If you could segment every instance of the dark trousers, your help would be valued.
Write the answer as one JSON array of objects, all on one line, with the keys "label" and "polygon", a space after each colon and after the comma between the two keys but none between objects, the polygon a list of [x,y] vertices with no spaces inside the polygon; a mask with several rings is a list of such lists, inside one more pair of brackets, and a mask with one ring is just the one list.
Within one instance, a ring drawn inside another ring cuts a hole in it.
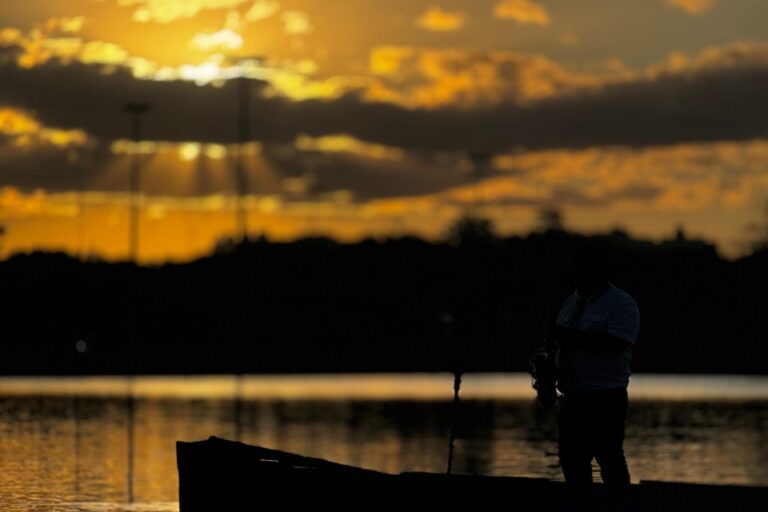
[{"label": "dark trousers", "polygon": [[561,465],[566,481],[570,483],[592,483],[592,471],[591,462],[594,457],[600,466],[603,481],[607,484],[627,485],[631,482],[623,450],[628,401],[626,388],[597,391],[566,393],[561,400],[559,430],[559,455]]}]

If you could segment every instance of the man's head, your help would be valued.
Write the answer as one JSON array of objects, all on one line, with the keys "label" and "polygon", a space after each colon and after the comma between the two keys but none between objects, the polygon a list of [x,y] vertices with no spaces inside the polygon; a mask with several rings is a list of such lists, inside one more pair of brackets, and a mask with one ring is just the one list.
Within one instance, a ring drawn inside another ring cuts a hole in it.
[{"label": "man's head", "polygon": [[576,244],[572,250],[573,278],[575,286],[581,295],[588,296],[598,291],[609,283],[611,276],[611,265],[609,253],[604,244],[593,240],[584,240]]}]

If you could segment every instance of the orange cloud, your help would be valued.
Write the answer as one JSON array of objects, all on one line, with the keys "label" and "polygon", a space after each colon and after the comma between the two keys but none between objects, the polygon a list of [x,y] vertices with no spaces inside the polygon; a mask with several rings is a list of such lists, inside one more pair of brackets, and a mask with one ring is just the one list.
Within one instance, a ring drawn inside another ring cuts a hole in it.
[{"label": "orange cloud", "polygon": [[714,6],[715,0],[665,0],[668,5],[681,9],[690,14],[700,14]]},{"label": "orange cloud", "polygon": [[312,32],[313,28],[307,14],[299,11],[285,11],[282,17],[286,34],[293,35],[304,35]]},{"label": "orange cloud", "polygon": [[402,160],[404,153],[402,149],[376,144],[368,143],[347,135],[339,135],[327,136],[315,138],[303,135],[295,140],[295,146],[302,151],[317,151],[331,153],[339,152],[355,154],[367,158],[377,160],[390,160],[397,161]]},{"label": "orange cloud", "polygon": [[457,31],[463,28],[465,23],[465,13],[458,11],[446,11],[439,7],[429,7],[420,17],[415,20],[416,25],[426,30],[441,32]]},{"label": "orange cloud", "polygon": [[[676,145],[638,149],[622,148],[594,148],[576,151],[568,150],[543,151],[518,155],[503,155],[494,159],[494,165],[499,171],[511,173],[510,177],[500,179],[523,183],[536,190],[544,190],[557,200],[557,191],[567,190],[578,193],[569,197],[571,201],[613,206],[617,208],[637,210],[647,209],[658,210],[690,211],[725,208],[749,208],[752,201],[758,201],[768,186],[768,179],[762,171],[768,163],[768,139],[742,142],[726,142]],[[504,198],[503,186],[487,191],[499,200]]]},{"label": "orange cloud", "polygon": [[129,59],[129,53],[118,45],[112,43],[101,41],[89,41],[82,44],[78,56],[80,61],[87,64],[91,63],[104,64],[121,64],[126,63]]},{"label": "orange cloud", "polygon": [[47,32],[55,32],[57,31],[67,33],[76,33],[80,32],[84,25],[85,21],[85,17],[80,16],[76,17],[49,18],[45,23],[45,28]]},{"label": "orange cloud", "polygon": [[[687,144],[639,149],[619,148],[546,151],[498,156],[490,164],[496,172],[475,185],[454,186],[442,192],[351,202],[351,192],[340,190],[320,197],[307,193],[313,176],[278,182],[274,191],[246,197],[250,224],[255,231],[283,241],[319,232],[347,242],[370,236],[413,233],[432,239],[440,238],[450,223],[475,203],[483,214],[495,219],[503,232],[524,232],[534,226],[537,209],[555,204],[564,209],[569,228],[584,230],[606,230],[622,222],[629,230],[660,238],[669,235],[673,222],[685,221],[698,233],[719,241],[722,247],[734,252],[734,233],[753,215],[768,189],[768,178],[763,171],[768,164],[768,139],[736,143]],[[74,254],[96,253],[115,260],[127,255],[128,203],[125,193],[52,194],[41,191],[27,194],[8,187],[0,190],[0,222],[8,227],[3,247],[6,254],[35,249],[66,250]],[[183,198],[147,195],[142,209],[141,246],[142,261],[186,260],[209,253],[218,239],[234,232],[235,199],[228,193]],[[304,145],[331,151],[357,152],[356,142],[340,137],[304,140]],[[209,148],[191,143],[168,149],[177,163],[185,157],[202,158]],[[187,166],[170,173],[174,182],[194,173],[194,162],[180,162]],[[167,171],[171,162],[158,161],[146,168],[149,181],[160,168]],[[15,121],[18,131],[29,131],[34,124],[23,118]],[[299,195],[300,203],[288,199]],[[721,219],[713,224],[705,219]]]},{"label": "orange cloud", "polygon": [[372,48],[369,55],[369,70],[377,77],[364,84],[364,95],[368,100],[394,103],[410,108],[434,108],[452,105],[464,108],[492,105],[507,102],[526,104],[550,98],[567,96],[591,91],[598,92],[604,87],[628,83],[650,83],[672,77],[768,68],[768,44],[760,42],[737,42],[726,46],[709,48],[693,56],[677,53],[670,54],[666,60],[642,70],[633,70],[617,59],[606,60],[600,68],[590,72],[574,71],[545,56],[507,51],[483,51],[477,50],[420,48],[408,46],[385,46]]},{"label": "orange cloud", "polygon": [[[58,37],[52,32],[36,29],[26,33],[14,28],[0,28],[0,47],[17,46],[21,51],[14,57],[21,67],[32,68],[56,59],[65,64],[76,61],[88,64],[103,64],[109,67],[119,65],[130,69],[135,78],[162,81],[186,80],[201,85],[223,85],[224,81],[244,76],[269,82],[267,92],[273,95],[281,95],[297,101],[315,98],[336,98],[349,91],[361,89],[368,82],[362,77],[332,76],[318,80],[309,77],[317,72],[318,65],[314,60],[306,58],[295,61],[258,62],[254,60],[230,61],[220,52],[238,49],[244,44],[243,37],[234,29],[228,27],[212,33],[198,33],[191,39],[190,46],[209,54],[205,61],[194,64],[182,64],[175,67],[161,65],[156,62],[132,55],[124,48],[116,44],[104,41],[88,41],[76,36]],[[312,30],[309,20],[303,12],[287,12],[284,16],[287,31],[293,35],[305,34]],[[60,23],[49,23],[51,30],[58,30]],[[233,26],[238,23],[227,23]]]},{"label": "orange cloud", "polygon": [[24,194],[12,187],[3,187],[0,191],[0,210],[2,213],[3,220],[24,218],[33,215],[41,214],[47,210],[46,205],[46,193],[40,190],[36,191],[31,194]]},{"label": "orange cloud", "polygon": [[42,125],[28,113],[14,108],[0,108],[0,136],[7,136],[15,147],[24,148],[37,147],[46,145],[60,147],[81,146],[88,142],[88,136],[81,130],[63,130],[47,127]]},{"label": "orange cloud", "polygon": [[134,21],[145,22],[169,23],[178,19],[190,18],[205,10],[232,9],[250,1],[251,0],[117,0],[118,5],[137,8],[133,15]]},{"label": "orange cloud", "polygon": [[403,62],[414,55],[416,51],[415,48],[398,46],[386,46],[373,48],[370,53],[369,60],[370,71],[377,75],[390,75],[398,72]]},{"label": "orange cloud", "polygon": [[241,48],[243,44],[243,38],[240,34],[230,29],[227,28],[211,33],[199,33],[194,36],[191,42],[191,46],[206,52],[222,50],[235,50]]},{"label": "orange cloud", "polygon": [[280,9],[280,4],[273,0],[256,0],[246,13],[246,20],[254,22],[266,19],[274,15]]},{"label": "orange cloud", "polygon": [[25,38],[23,32],[15,28],[6,27],[0,29],[0,45],[5,46],[10,46],[18,44]]},{"label": "orange cloud", "polygon": [[85,41],[81,37],[70,35],[60,36],[59,32],[73,32],[79,30],[78,23],[82,23],[80,18],[63,18],[50,20],[46,23],[44,29],[34,29],[26,33],[10,28],[0,30],[0,46],[17,46],[21,50],[16,59],[21,67],[30,68],[44,64],[53,59],[58,59],[65,63],[72,61],[78,61],[88,64],[129,64],[147,62],[142,59],[131,58],[128,52],[119,45],[104,41]]},{"label": "orange cloud", "polygon": [[380,81],[371,83],[365,92],[370,100],[398,103],[409,107],[433,108],[449,105],[465,107],[496,104],[505,101],[524,103],[554,96],[568,94],[587,87],[596,87],[615,77],[613,73],[598,75],[570,72],[557,63],[543,56],[503,51],[442,50],[387,46],[375,48],[370,53],[370,70],[381,77]]},{"label": "orange cloud", "polygon": [[664,75],[690,73],[719,71],[735,69],[741,69],[760,68],[768,66],[768,44],[761,42],[737,42],[721,47],[714,47],[705,49],[698,54],[692,57],[679,53],[671,53],[664,62],[650,67],[639,75],[651,79],[655,79]]},{"label": "orange cloud", "polygon": [[[97,256],[113,261],[127,258],[129,201],[125,193],[46,193],[40,190],[27,195],[14,188],[0,189],[0,222],[7,228],[1,249],[4,256],[37,250],[56,250],[86,257]],[[235,199],[228,195],[210,195],[184,198],[145,196],[140,213],[140,260],[145,263],[172,261],[186,261],[210,254],[219,240],[235,233]],[[357,241],[376,232],[391,233],[392,227],[387,216],[374,216],[362,206],[349,203],[349,192],[339,191],[318,199],[293,204],[285,203],[277,196],[249,196],[245,198],[251,231],[278,241],[289,241],[301,236],[322,234],[344,241]]]},{"label": "orange cloud", "polygon": [[529,0],[503,0],[494,7],[494,13],[497,18],[504,19],[510,19],[520,24],[547,25],[551,23],[550,15],[544,7]]}]

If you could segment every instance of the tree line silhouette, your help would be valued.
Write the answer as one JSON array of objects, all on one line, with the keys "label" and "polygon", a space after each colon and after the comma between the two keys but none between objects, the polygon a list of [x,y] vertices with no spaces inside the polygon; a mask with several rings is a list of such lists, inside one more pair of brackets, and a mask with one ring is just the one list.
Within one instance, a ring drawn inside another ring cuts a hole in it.
[{"label": "tree line silhouette", "polygon": [[[260,239],[221,249],[209,257],[185,264],[139,267],[128,263],[82,262],[62,254],[37,253],[15,256],[0,264],[0,278],[5,294],[1,331],[5,349],[0,362],[0,374],[192,374],[318,372],[451,371],[458,360],[466,371],[526,371],[531,350],[542,338],[544,314],[552,298],[568,284],[568,247],[585,236],[555,228],[523,237],[497,238],[483,219],[465,219],[456,225],[445,243],[431,243],[411,237],[344,245],[320,237],[279,244]],[[764,341],[768,255],[764,250],[732,262],[720,257],[712,245],[683,237],[661,243],[636,240],[619,231],[597,237],[610,246],[614,262],[614,282],[637,298],[643,320],[634,363],[636,372],[768,373],[768,345]]]}]

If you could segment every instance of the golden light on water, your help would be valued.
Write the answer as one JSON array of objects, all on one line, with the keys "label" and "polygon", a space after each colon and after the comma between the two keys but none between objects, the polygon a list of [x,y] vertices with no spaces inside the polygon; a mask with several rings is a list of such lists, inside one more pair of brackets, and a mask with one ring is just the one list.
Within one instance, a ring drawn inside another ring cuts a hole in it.
[{"label": "golden light on water", "polygon": [[[13,512],[37,506],[47,510],[63,504],[82,510],[179,510],[175,441],[203,440],[212,435],[232,439],[239,433],[244,442],[387,472],[422,471],[440,473],[445,470],[447,435],[450,423],[453,376],[444,375],[351,375],[213,377],[57,378],[0,379],[0,394],[5,405],[0,410],[0,468],[6,476],[0,483],[0,501]],[[759,426],[768,402],[767,378],[651,376],[637,375],[631,384],[630,420],[625,447],[634,479],[765,486],[768,481],[766,449]],[[562,479],[555,458],[546,454],[556,451],[555,416],[535,406],[528,375],[467,376],[463,383],[460,417],[472,426],[456,440],[456,472],[472,474]]]},{"label": "golden light on water", "polygon": [[201,149],[199,144],[193,143],[186,143],[181,145],[179,152],[180,159],[184,161],[191,161],[196,159],[200,154]]},{"label": "golden light on water", "polygon": [[[231,399],[238,396],[244,399],[275,400],[362,400],[451,401],[453,394],[453,374],[347,374],[343,375],[224,376],[164,377],[111,377],[0,378],[0,396],[84,396],[120,398],[130,396],[145,399]],[[631,400],[692,401],[721,401],[768,400],[768,378],[752,376],[726,376],[634,375],[630,387]],[[468,400],[532,400],[534,395],[529,374],[472,374],[463,376],[462,397]]]}]

